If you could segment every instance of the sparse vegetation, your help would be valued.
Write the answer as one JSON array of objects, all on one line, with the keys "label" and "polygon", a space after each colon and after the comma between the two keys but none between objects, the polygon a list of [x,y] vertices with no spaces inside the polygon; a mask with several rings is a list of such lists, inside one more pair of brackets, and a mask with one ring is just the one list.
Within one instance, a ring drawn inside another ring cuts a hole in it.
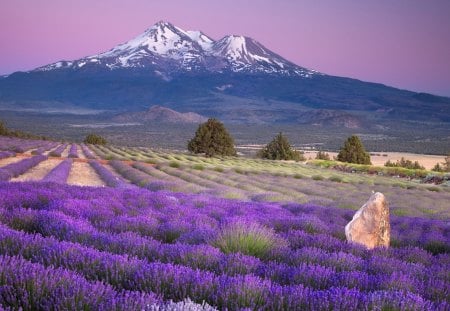
[{"label": "sparse vegetation", "polygon": [[287,160],[304,161],[305,159],[302,153],[293,149],[290,144],[287,138],[280,132],[273,140],[266,145],[263,149],[258,152],[258,156],[265,159],[276,160]]},{"label": "sparse vegetation", "polygon": [[5,136],[21,138],[30,139],[49,140],[47,137],[28,133],[18,130],[12,130],[8,129],[6,124],[4,121],[0,121],[0,136]]},{"label": "sparse vegetation", "polygon": [[316,155],[315,159],[320,160],[329,160],[331,159],[329,154],[325,152],[321,151],[318,151]]},{"label": "sparse vegetation", "polygon": [[344,145],[341,149],[337,157],[338,161],[351,163],[362,164],[371,164],[370,155],[366,152],[364,147],[361,141],[358,136],[354,135],[348,138]]},{"label": "sparse vegetation", "polygon": [[234,140],[228,132],[223,124],[216,119],[212,118],[200,125],[197,130],[193,139],[188,142],[188,150],[196,154],[202,153],[209,157],[220,155],[221,156],[235,156],[236,152],[234,148]]},{"label": "sparse vegetation", "polygon": [[411,160],[405,159],[403,156],[401,159],[396,161],[397,162],[393,162],[389,160],[384,164],[384,166],[389,167],[401,167],[409,169],[414,169],[425,170],[425,169],[418,161],[412,162]]},{"label": "sparse vegetation", "polygon": [[86,136],[84,140],[84,143],[88,144],[99,145],[105,145],[107,144],[107,140],[103,137],[99,135],[92,133]]}]

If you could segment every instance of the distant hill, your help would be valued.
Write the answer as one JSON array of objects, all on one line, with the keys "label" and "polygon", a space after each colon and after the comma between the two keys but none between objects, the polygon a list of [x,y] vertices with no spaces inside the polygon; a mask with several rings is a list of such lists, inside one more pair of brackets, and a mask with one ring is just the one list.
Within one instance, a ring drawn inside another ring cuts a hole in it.
[{"label": "distant hill", "polygon": [[204,122],[208,119],[196,113],[190,112],[182,113],[160,106],[156,105],[151,107],[147,111],[134,112],[130,112],[122,113],[113,117],[113,121],[122,122],[138,122],[171,123],[200,123]]}]

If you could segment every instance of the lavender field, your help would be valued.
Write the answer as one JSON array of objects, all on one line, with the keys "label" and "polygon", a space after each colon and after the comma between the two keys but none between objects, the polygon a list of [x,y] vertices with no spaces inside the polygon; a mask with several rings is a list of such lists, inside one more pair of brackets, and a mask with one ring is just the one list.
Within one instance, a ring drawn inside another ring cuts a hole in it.
[{"label": "lavender field", "polygon": [[[268,161],[244,158],[207,158],[143,148],[106,147],[0,138],[0,309],[11,310],[321,310],[450,310],[450,192],[447,184],[432,185],[409,179],[346,173],[299,163]],[[372,190],[384,192],[391,205],[391,248],[370,250],[346,242],[343,228],[352,218],[354,211],[366,201]],[[90,178],[76,180],[79,174]]]}]

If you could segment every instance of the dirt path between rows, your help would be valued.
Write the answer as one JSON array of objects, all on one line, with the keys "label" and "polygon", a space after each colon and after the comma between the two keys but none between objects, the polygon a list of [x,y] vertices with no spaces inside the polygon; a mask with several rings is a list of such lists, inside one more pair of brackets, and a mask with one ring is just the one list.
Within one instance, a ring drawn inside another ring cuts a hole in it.
[{"label": "dirt path between rows", "polygon": [[56,158],[51,158],[49,159],[44,161],[40,163],[23,174],[15,178],[13,178],[9,181],[15,182],[15,181],[19,182],[24,181],[38,181],[45,177],[51,170],[59,164],[63,160]]},{"label": "dirt path between rows", "polygon": [[7,157],[9,158],[0,159],[0,167],[2,167],[12,163],[18,162],[24,159],[20,157]]},{"label": "dirt path between rows", "polygon": [[72,185],[87,186],[105,186],[105,184],[98,175],[95,171],[88,163],[82,162],[74,161],[66,184]]}]

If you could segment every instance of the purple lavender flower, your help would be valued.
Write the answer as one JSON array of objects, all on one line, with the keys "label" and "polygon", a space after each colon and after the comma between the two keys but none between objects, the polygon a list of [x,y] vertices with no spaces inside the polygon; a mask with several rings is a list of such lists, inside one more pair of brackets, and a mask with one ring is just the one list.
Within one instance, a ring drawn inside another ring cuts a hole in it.
[{"label": "purple lavender flower", "polygon": [[50,171],[42,180],[44,182],[52,182],[59,183],[63,184],[66,183],[68,176],[69,176],[72,164],[72,159],[68,159],[63,161]]}]

